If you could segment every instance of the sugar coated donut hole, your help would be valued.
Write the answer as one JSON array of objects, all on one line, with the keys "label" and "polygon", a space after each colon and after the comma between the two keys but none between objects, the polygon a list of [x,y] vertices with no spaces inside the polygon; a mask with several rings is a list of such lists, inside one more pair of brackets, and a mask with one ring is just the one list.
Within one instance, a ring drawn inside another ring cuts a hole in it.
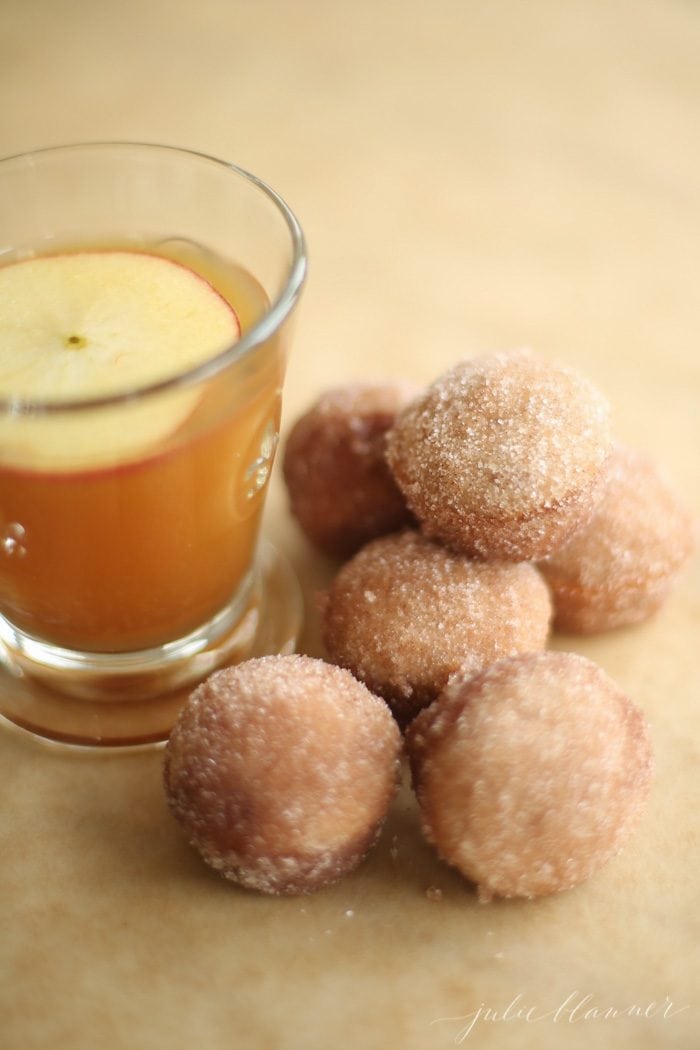
[{"label": "sugar coated donut hole", "polygon": [[579,655],[548,651],[501,660],[476,677],[456,674],[440,697],[407,728],[406,743],[425,833],[443,859],[477,885],[482,900],[497,897],[536,897],[568,889],[586,879],[621,848],[648,795],[653,765],[649,733],[642,713],[598,666]]},{"label": "sugar coated donut hole", "polygon": [[482,563],[454,553],[411,530],[373,540],[340,569],[321,605],[323,640],[331,660],[347,668],[390,705],[398,721],[403,724],[437,696],[450,675],[462,667],[473,674],[498,658],[520,652],[540,650],[546,645],[551,614],[551,602],[547,586],[535,568],[527,563]]},{"label": "sugar coated donut hole", "polygon": [[523,350],[465,360],[444,375],[400,414],[387,439],[387,458],[400,489],[427,535],[470,555],[487,559],[525,560],[541,558],[559,546],[590,517],[599,496],[610,448],[609,409],[606,400],[585,377],[542,360]]},{"label": "sugar coated donut hole", "polygon": [[412,517],[385,461],[385,434],[397,415],[417,392],[417,388],[406,382],[347,385],[328,391],[292,427],[285,447],[283,469],[292,511],[304,533],[315,546],[334,557],[347,558],[366,541],[410,523]]},{"label": "sugar coated donut hole", "polygon": [[669,594],[680,569],[691,553],[693,545],[693,523],[690,515],[650,458],[642,453],[618,446],[614,453],[604,495],[588,525],[575,533],[568,543],[541,562],[540,567],[551,588],[555,610],[555,626],[564,631],[585,634],[599,632],[645,620],[661,606]]},{"label": "sugar coated donut hole", "polygon": [[291,895],[310,892],[338,880],[358,865],[378,835],[396,788],[401,738],[387,705],[342,669],[305,656],[262,657],[216,673],[196,689],[178,718],[167,745],[164,774],[166,793],[171,810],[206,862],[230,880],[263,893]]}]

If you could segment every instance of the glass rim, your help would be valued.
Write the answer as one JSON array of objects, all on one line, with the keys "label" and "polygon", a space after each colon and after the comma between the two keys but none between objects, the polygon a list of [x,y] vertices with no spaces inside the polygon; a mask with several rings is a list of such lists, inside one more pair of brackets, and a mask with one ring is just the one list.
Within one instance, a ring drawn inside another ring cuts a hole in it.
[{"label": "glass rim", "polygon": [[45,415],[86,411],[122,405],[170,391],[188,387],[210,379],[226,369],[229,365],[243,358],[273,335],[292,311],[299,298],[305,280],[308,263],[305,238],[299,222],[286,201],[262,179],[233,163],[198,150],[150,142],[119,140],[78,142],[39,148],[0,158],[0,166],[15,161],[28,160],[36,156],[85,149],[129,148],[167,152],[203,160],[239,176],[265,195],[274,205],[286,224],[292,246],[292,257],[282,289],[263,314],[240,338],[204,361],[173,376],[126,389],[117,393],[81,399],[50,400],[0,396],[0,415]]}]

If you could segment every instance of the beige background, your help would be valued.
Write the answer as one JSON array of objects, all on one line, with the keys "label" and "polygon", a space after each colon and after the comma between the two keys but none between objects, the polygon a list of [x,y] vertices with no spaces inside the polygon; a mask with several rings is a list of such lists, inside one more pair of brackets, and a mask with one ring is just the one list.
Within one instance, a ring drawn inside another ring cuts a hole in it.
[{"label": "beige background", "polygon": [[[588,372],[612,397],[620,436],[655,451],[699,512],[700,333],[700,6],[692,0],[418,0],[336,3],[331,0],[140,0],[0,0],[0,152],[92,138],[152,140],[201,149],[237,162],[271,182],[295,208],[307,232],[312,264],[287,385],[287,424],[326,385],[359,376],[402,375],[426,381],[463,354],[525,343]],[[652,724],[659,772],[647,817],[635,841],[597,877],[573,892],[540,902],[478,906],[468,886],[437,862],[421,841],[408,791],[398,800],[381,843],[363,868],[341,885],[311,898],[274,901],[239,892],[205,869],[169,820],[160,791],[160,753],[92,758],[52,751],[9,731],[0,732],[0,1043],[6,1050],[114,1048],[232,1050],[319,1050],[333,1046],[435,1050],[458,1044],[482,1048],[694,1049],[700,1041],[699,784],[700,577],[697,560],[665,610],[649,625],[591,641],[557,640],[597,659],[644,707]],[[289,520],[278,480],[269,505],[269,531],[294,561],[310,601],[332,567],[311,553]],[[674,1016],[577,1021],[567,1010],[585,996],[601,1010],[672,1001]],[[467,1018],[482,1005],[500,1013],[466,1032]],[[318,651],[312,611],[303,645]],[[443,889],[441,903],[425,898],[430,885]]]}]

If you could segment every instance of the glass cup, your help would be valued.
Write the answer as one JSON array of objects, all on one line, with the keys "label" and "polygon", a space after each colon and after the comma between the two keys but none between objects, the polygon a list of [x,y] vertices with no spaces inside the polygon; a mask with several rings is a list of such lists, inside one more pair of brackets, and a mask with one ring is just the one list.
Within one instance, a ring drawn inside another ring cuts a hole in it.
[{"label": "glass cup", "polygon": [[181,264],[205,279],[234,308],[241,325],[241,338],[191,365],[149,383],[70,400],[18,394],[3,373],[0,329],[0,715],[38,735],[66,743],[106,746],[143,744],[164,738],[191,687],[216,668],[255,655],[293,650],[302,609],[295,579],[281,556],[260,539],[260,521],[277,439],[291,315],[305,281],[306,257],[301,227],[283,200],[260,180],[232,165],[194,152],[155,145],[104,143],[53,148],[0,160],[0,266],[36,256],[76,251],[153,253]]}]

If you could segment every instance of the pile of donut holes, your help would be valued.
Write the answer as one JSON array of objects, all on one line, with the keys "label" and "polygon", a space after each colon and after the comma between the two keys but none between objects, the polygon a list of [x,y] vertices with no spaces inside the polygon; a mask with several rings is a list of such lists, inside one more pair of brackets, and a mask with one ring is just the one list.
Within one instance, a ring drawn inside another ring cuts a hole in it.
[{"label": "pile of donut holes", "polygon": [[[522,350],[463,360],[422,392],[407,383],[362,383],[329,390],[296,422],[287,439],[282,467],[293,515],[313,546],[343,562],[320,603],[321,631],[329,663],[304,657],[276,657],[220,672],[197,690],[175,728],[166,753],[166,787],[171,807],[206,860],[232,880],[269,893],[306,893],[338,879],[357,865],[376,838],[395,791],[401,751],[407,754],[424,832],[441,857],[476,885],[480,898],[541,896],[574,887],[622,848],[649,794],[653,764],[649,729],[640,709],[593,662],[573,653],[545,651],[551,627],[585,635],[641,622],[662,605],[693,547],[692,518],[651,459],[612,441],[609,403],[587,378]],[[320,768],[311,777],[299,755],[313,755]]]}]

